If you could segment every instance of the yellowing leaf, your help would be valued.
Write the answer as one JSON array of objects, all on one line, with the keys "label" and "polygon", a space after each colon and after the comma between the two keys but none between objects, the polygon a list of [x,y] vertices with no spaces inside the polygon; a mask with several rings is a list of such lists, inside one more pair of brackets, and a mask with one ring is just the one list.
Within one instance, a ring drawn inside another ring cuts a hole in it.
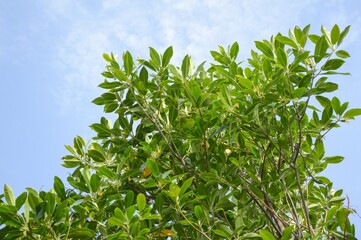
[{"label": "yellowing leaf", "polygon": [[142,173],[141,178],[145,178],[151,175],[152,172],[151,171],[149,167],[147,165]]},{"label": "yellowing leaf", "polygon": [[164,237],[173,236],[174,234],[175,233],[171,230],[167,229],[163,229],[163,231],[162,229],[158,235],[160,237]]}]

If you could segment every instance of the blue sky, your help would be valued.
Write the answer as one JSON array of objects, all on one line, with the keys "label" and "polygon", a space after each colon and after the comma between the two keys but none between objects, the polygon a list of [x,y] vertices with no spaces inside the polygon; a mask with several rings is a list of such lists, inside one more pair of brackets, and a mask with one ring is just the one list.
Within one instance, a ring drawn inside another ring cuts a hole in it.
[{"label": "blue sky", "polygon": [[[12,186],[18,196],[28,185],[38,190],[49,190],[52,186],[54,174],[65,179],[70,170],[60,167],[61,157],[67,153],[64,148],[63,144],[71,144],[74,136],[80,135],[88,139],[94,135],[88,127],[103,115],[101,108],[89,103],[102,92],[96,86],[103,80],[100,74],[106,66],[101,57],[102,53],[112,51],[119,55],[128,49],[134,56],[148,57],[148,45],[163,51],[170,45],[174,46],[176,64],[185,54],[190,54],[197,63],[211,59],[209,52],[219,45],[227,46],[237,40],[240,45],[240,60],[247,58],[255,40],[267,39],[278,32],[287,33],[289,28],[311,24],[311,32],[319,33],[321,24],[330,29],[336,22],[341,28],[351,25],[351,30],[343,45],[343,49],[347,50],[352,56],[344,65],[343,70],[351,72],[351,76],[343,77],[336,76],[332,79],[339,84],[339,89],[336,93],[341,100],[350,102],[350,107],[361,107],[361,49],[361,9],[357,0],[304,1],[218,0],[205,0],[201,1],[183,0],[134,1],[116,0],[91,1],[81,0],[75,1],[69,0],[0,1],[0,64],[1,82],[0,107],[1,111],[0,124],[0,186],[6,183]],[[330,167],[325,173],[334,183],[334,188],[344,188],[344,194],[350,196],[351,206],[361,214],[361,119],[346,124],[330,133],[326,138],[326,155],[342,155],[346,158],[341,164]],[[355,215],[352,219],[357,229],[361,233],[361,219]]]}]

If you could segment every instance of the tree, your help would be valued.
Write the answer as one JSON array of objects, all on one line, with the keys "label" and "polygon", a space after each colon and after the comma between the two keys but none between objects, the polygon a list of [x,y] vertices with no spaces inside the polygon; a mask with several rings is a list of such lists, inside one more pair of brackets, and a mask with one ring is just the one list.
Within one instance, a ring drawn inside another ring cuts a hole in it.
[{"label": "tree", "polygon": [[4,185],[4,194],[0,195],[0,239],[151,239],[168,237],[175,239],[355,239],[355,229],[347,217],[354,211],[347,206],[341,190],[334,190],[332,182],[321,174],[328,164],[338,164],[344,159],[340,156],[326,156],[323,141],[329,131],[361,114],[361,109],[348,109],[348,104],[331,95],[339,86],[329,80],[330,76],[348,73],[336,72],[350,55],[339,47],[349,30],[347,26],[342,32],[336,24],[330,32],[322,26],[320,35],[309,34],[310,25],[302,29],[296,27],[286,36],[278,34],[269,40],[255,41],[256,51],[252,51],[247,65],[237,61],[239,49],[237,42],[227,48],[219,47],[219,51],[210,51],[216,62],[195,67],[190,57],[185,56],[180,67],[169,64],[174,51],[170,46],[162,55],[150,47],[150,60],[139,59],[135,62],[129,52],[125,52],[119,61],[113,54],[103,54],[106,63],[105,81],[98,86],[107,91],[92,102],[104,106],[104,111],[111,114],[109,119],[103,118],[89,127],[97,134],[89,143],[77,135],[72,146],[65,146],[71,153],[63,158],[63,167],[75,169],[67,179],[71,187],[66,189],[61,179],[54,176],[54,188],[47,192],[30,188],[15,198],[10,186]]}]

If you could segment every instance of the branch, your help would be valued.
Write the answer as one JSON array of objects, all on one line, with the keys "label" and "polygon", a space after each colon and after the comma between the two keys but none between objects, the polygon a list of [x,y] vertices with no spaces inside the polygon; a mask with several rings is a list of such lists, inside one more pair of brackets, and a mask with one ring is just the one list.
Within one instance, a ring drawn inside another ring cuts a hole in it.
[{"label": "branch", "polygon": [[[283,236],[282,235],[281,226],[278,225],[281,223],[285,226],[289,226],[288,225],[281,217],[280,218],[273,208],[269,206],[261,199],[255,194],[253,192],[248,186],[244,186],[244,190],[245,189],[247,193],[260,208],[267,218],[269,220],[276,231],[279,237]],[[239,177],[243,180],[249,185],[251,184],[248,180],[243,177],[242,174],[238,174]],[[272,215],[272,216],[268,213],[270,212]],[[274,222],[276,221],[274,220],[280,220],[278,221]],[[267,210],[268,208],[269,212]]]}]

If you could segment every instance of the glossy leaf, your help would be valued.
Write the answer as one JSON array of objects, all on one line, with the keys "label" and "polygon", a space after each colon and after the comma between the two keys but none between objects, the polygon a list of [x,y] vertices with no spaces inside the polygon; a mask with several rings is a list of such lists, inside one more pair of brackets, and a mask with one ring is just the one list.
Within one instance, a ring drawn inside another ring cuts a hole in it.
[{"label": "glossy leaf", "polygon": [[259,231],[260,235],[261,236],[263,240],[276,240],[276,238],[268,231],[263,229]]},{"label": "glossy leaf", "polygon": [[93,237],[96,233],[96,232],[90,229],[84,228],[77,228],[79,229],[75,229],[71,231],[70,230],[69,237],[79,239],[88,239]]},{"label": "glossy leaf", "polygon": [[347,51],[343,50],[340,50],[336,52],[336,55],[341,58],[349,58],[350,56],[350,55]]},{"label": "glossy leaf", "polygon": [[340,30],[337,24],[335,24],[331,31],[331,40],[332,44],[336,44],[338,42],[340,35]]},{"label": "glossy leaf", "polygon": [[350,26],[347,26],[340,34],[340,36],[338,40],[337,45],[341,45],[341,42],[342,44],[344,38],[345,38],[348,33],[350,29]]},{"label": "glossy leaf", "polygon": [[27,198],[27,194],[28,193],[24,192],[18,196],[15,201],[15,205],[18,211],[22,206],[23,206]]},{"label": "glossy leaf", "polygon": [[324,66],[322,66],[322,70],[336,70],[341,67],[344,63],[344,60],[338,59],[331,59],[326,62]]},{"label": "glossy leaf", "polygon": [[139,211],[145,210],[144,209],[146,205],[146,200],[145,195],[140,193],[140,194],[137,195],[137,206]]},{"label": "glossy leaf", "polygon": [[160,65],[161,65],[161,61],[160,56],[154,48],[150,47],[149,46],[150,54],[151,62],[153,66],[157,69],[159,69]]},{"label": "glossy leaf", "polygon": [[332,157],[325,157],[324,160],[325,161],[328,163],[332,164],[336,164],[339,163],[344,160],[344,157],[340,156],[334,156]]},{"label": "glossy leaf", "polygon": [[8,204],[15,206],[15,197],[14,193],[12,189],[9,185],[5,184],[4,185],[4,192],[5,198]]},{"label": "glossy leaf", "polygon": [[133,59],[130,53],[128,51],[124,54],[123,58],[124,64],[124,68],[127,75],[131,74],[133,69],[134,65]]},{"label": "glossy leaf", "polygon": [[328,45],[326,40],[324,36],[322,36],[317,42],[317,43],[315,47],[315,54],[314,58],[316,63],[320,62],[325,56],[326,54],[327,48],[328,50]]},{"label": "glossy leaf", "polygon": [[353,108],[355,109],[351,109],[346,112],[343,116],[343,118],[350,119],[354,119],[354,117],[359,116],[361,115],[361,108]]},{"label": "glossy leaf", "polygon": [[298,47],[296,43],[292,40],[289,38],[285,36],[278,35],[277,37],[276,35],[276,40],[282,43],[290,46],[295,49],[299,48]]},{"label": "glossy leaf", "polygon": [[329,132],[361,114],[361,108],[348,109],[348,102],[342,103],[337,96],[328,94],[338,89],[337,78],[348,73],[337,72],[350,54],[338,48],[349,28],[341,31],[336,24],[331,31],[322,26],[320,33],[309,34],[310,26],[302,28],[297,26],[289,30],[287,37],[279,34],[267,40],[255,41],[256,49],[251,51],[248,61],[237,60],[240,46],[236,43],[229,47],[218,46],[217,51],[210,51],[214,61],[194,67],[190,55],[186,55],[180,65],[172,65],[173,48],[169,47],[161,54],[151,47],[149,60],[139,59],[135,63],[130,53],[125,51],[120,62],[113,53],[104,54],[105,70],[100,74],[106,79],[99,86],[103,92],[92,102],[111,114],[90,125],[95,135],[87,141],[77,135],[71,144],[64,146],[70,153],[62,158],[62,164],[68,171],[67,184],[55,176],[53,189],[37,191],[31,188],[16,198],[8,186],[0,196],[0,239],[52,239],[56,238],[87,239],[154,239],[159,238],[192,239],[312,239],[324,238],[355,239],[355,228],[349,217],[352,213],[341,190],[335,189],[333,182],[322,175],[330,164],[338,164],[343,160],[343,156],[328,156],[324,141],[330,137]]},{"label": "glossy leaf", "polygon": [[255,44],[258,49],[268,57],[273,58],[274,56],[272,49],[265,43],[260,41],[256,41]]},{"label": "glossy leaf", "polygon": [[186,180],[182,185],[180,189],[179,195],[182,196],[187,190],[191,185],[193,181],[193,178],[190,178]]},{"label": "glossy leaf", "polygon": [[[147,162],[147,166],[152,174],[156,177],[160,175],[160,172],[158,166],[155,161],[154,161],[150,159],[148,159]],[[147,174],[147,173],[148,172],[144,173]],[[147,175],[144,176],[147,177]],[[149,172],[148,175],[150,174]]]},{"label": "glossy leaf", "polygon": [[181,71],[182,69],[182,74],[183,78],[187,78],[187,77],[190,72],[190,57],[187,55],[186,55],[183,60],[182,62]]},{"label": "glossy leaf", "polygon": [[164,53],[162,57],[162,66],[165,67],[168,65],[173,55],[173,47],[171,46],[167,48]]},{"label": "glossy leaf", "polygon": [[236,42],[232,44],[230,51],[230,56],[233,58],[237,58],[237,56],[239,52],[239,46],[237,42]]}]

